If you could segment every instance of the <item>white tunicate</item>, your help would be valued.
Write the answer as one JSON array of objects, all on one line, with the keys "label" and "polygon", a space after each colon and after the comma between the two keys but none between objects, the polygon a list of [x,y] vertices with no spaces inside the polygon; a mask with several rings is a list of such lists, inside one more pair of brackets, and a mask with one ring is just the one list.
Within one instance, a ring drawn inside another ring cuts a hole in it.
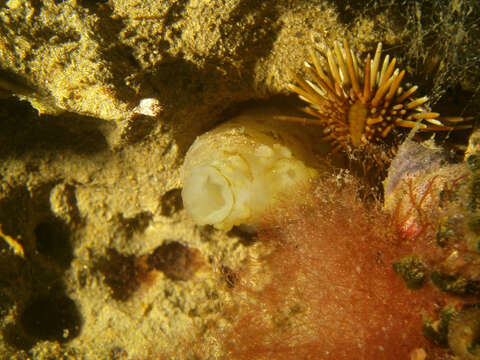
[{"label": "white tunicate", "polygon": [[286,194],[305,182],[316,174],[316,170],[308,166],[311,161],[311,155],[307,146],[308,142],[303,132],[292,130],[292,127],[275,119],[271,111],[257,110],[237,117],[198,137],[187,153],[183,168],[183,187],[182,196],[185,208],[197,224],[204,225],[210,224],[220,229],[230,229],[233,225],[246,224],[254,224],[265,210],[274,205],[282,194]]}]

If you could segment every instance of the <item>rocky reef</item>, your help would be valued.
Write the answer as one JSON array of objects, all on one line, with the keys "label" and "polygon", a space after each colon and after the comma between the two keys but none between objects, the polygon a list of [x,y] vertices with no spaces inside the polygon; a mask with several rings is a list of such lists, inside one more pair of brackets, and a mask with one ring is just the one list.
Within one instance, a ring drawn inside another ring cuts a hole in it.
[{"label": "rocky reef", "polygon": [[[407,71],[406,81],[411,81],[431,100],[432,110],[447,116],[477,116],[480,110],[479,89],[480,8],[476,1],[373,1],[369,2],[284,0],[278,1],[229,0],[225,1],[172,0],[151,2],[70,0],[66,1],[9,0],[0,2],[0,359],[150,359],[293,358],[319,350],[343,358],[380,356],[382,347],[399,356],[475,359],[475,337],[464,337],[468,329],[478,332],[478,223],[478,132],[474,132],[467,147],[469,133],[436,135],[430,152],[422,152],[418,166],[390,173],[385,194],[372,193],[357,174],[320,143],[309,144],[325,177],[282,196],[285,203],[261,216],[256,230],[236,226],[229,231],[196,224],[183,208],[181,170],[186,153],[196,138],[227,120],[261,104],[293,117],[301,103],[290,91],[292,72],[301,74],[313,44],[325,48],[338,39],[346,39],[360,55],[374,50],[378,41]],[[335,234],[331,242],[312,242],[312,233]],[[298,124],[299,129],[316,138],[322,131]],[[358,314],[359,309],[378,312],[368,320]],[[392,304],[383,302],[391,291],[399,295]],[[251,315],[258,310],[266,310],[263,320]],[[279,270],[300,267],[298,274]],[[306,296],[324,289],[321,298]],[[403,334],[403,344],[393,341],[398,334]],[[224,337],[235,328],[237,337]],[[319,195],[328,200],[320,208]],[[416,312],[404,311],[409,303]],[[355,241],[358,228],[364,234]],[[407,148],[409,156],[418,150]],[[398,180],[410,176],[410,183]]]}]

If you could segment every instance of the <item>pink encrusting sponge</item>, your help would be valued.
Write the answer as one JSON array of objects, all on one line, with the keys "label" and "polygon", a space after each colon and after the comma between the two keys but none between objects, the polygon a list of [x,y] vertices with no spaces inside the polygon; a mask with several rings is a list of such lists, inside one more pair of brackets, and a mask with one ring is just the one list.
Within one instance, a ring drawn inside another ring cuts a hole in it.
[{"label": "pink encrusting sponge", "polygon": [[[336,359],[423,359],[436,359],[440,350],[434,348],[421,333],[425,316],[436,315],[445,304],[445,297],[429,284],[418,290],[408,289],[403,280],[392,268],[394,261],[409,253],[408,246],[397,233],[389,217],[381,212],[376,202],[365,203],[358,196],[358,185],[354,180],[333,178],[326,180],[317,180],[307,189],[299,189],[281,206],[271,211],[259,226],[259,239],[273,249],[243,273],[236,291],[244,301],[235,311],[233,328],[222,335],[229,359]],[[265,285],[258,286],[259,265],[264,279],[269,279]]]}]

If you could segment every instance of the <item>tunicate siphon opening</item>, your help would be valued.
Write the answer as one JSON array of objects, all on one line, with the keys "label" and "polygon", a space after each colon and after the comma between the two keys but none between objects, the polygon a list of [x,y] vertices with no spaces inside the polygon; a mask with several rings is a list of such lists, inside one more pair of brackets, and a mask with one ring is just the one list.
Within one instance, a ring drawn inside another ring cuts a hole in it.
[{"label": "tunicate siphon opening", "polygon": [[185,182],[182,194],[185,207],[189,208],[195,221],[201,225],[216,223],[221,221],[229,215],[233,204],[233,195],[228,181],[218,170],[210,166],[200,166],[192,169],[190,177]]}]

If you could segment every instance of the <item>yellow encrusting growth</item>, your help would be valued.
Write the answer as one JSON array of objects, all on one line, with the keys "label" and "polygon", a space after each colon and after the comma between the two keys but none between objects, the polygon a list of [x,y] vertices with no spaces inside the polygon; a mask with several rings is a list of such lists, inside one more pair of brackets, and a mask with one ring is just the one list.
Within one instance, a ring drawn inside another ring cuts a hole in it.
[{"label": "yellow encrusting growth", "polygon": [[15,254],[23,258],[24,258],[24,251],[22,246],[19,242],[18,239],[14,239],[14,238],[4,233],[3,234],[2,228],[0,223],[0,237],[3,238],[12,249]]}]

